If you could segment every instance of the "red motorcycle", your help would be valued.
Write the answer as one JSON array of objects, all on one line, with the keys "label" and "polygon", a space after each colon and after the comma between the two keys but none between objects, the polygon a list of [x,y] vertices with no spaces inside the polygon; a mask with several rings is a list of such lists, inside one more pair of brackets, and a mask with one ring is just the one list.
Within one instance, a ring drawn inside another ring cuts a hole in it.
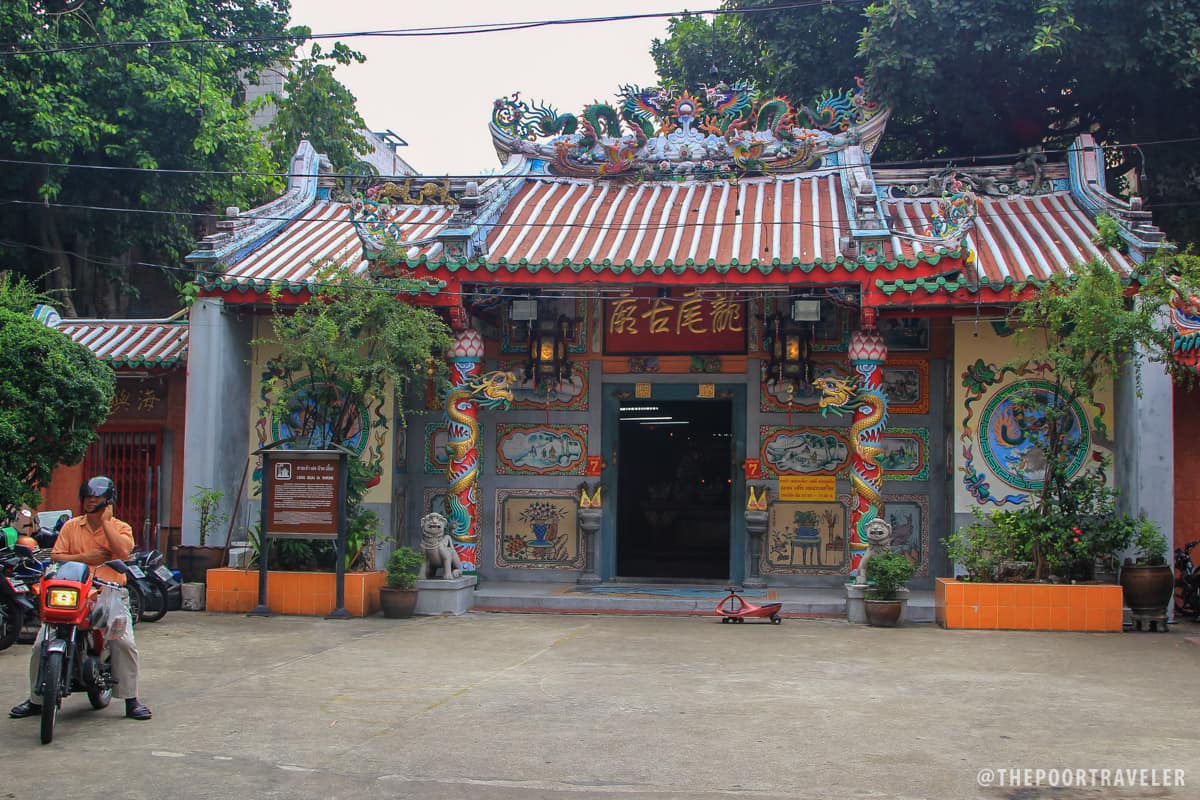
[{"label": "red motorcycle", "polygon": [[[109,657],[105,651],[103,627],[109,625],[97,603],[102,587],[110,586],[120,589],[119,585],[95,578],[93,568],[80,562],[53,562],[47,569],[37,587],[43,629],[38,675],[35,685],[42,698],[40,737],[43,744],[51,743],[57,716],[63,699],[75,691],[85,691],[93,708],[101,710],[110,704],[114,684]],[[109,561],[106,565],[123,574],[128,571],[123,561]]]}]

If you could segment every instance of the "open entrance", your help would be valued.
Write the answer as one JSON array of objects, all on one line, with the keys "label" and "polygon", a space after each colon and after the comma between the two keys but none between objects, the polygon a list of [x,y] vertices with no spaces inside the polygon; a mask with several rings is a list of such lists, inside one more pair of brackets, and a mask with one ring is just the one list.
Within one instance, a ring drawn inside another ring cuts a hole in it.
[{"label": "open entrance", "polygon": [[627,401],[621,402],[618,449],[619,472],[616,566],[619,577],[694,579],[727,579],[730,575],[730,504],[733,461],[732,400],[676,401]]}]

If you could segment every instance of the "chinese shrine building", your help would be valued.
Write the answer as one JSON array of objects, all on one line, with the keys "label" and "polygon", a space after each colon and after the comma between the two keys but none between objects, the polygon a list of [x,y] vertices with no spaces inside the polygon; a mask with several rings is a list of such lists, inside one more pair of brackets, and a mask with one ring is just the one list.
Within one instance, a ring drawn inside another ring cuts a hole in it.
[{"label": "chinese shrine building", "polygon": [[189,324],[183,312],[166,319],[59,319],[57,313],[41,316],[42,321],[90,349],[95,356],[111,366],[118,377],[112,410],[80,464],[57,467],[43,494],[41,510],[79,512],[79,487],[90,475],[109,474],[118,486],[119,517],[130,523],[138,547],[162,549],[164,553],[180,542],[182,520],[186,376]]},{"label": "chinese shrine building", "polygon": [[[249,343],[269,334],[270,288],[301,301],[319,264],[364,271],[391,245],[404,255],[390,268],[414,281],[410,301],[439,308],[458,338],[448,357],[458,390],[448,398],[426,397],[424,409],[399,425],[388,396],[373,400],[348,446],[380,471],[366,499],[400,541],[417,542],[417,519],[432,509],[445,514],[466,569],[493,580],[712,579],[806,586],[844,584],[865,547],[864,525],[879,516],[891,523],[894,544],[918,565],[917,588],[953,571],[940,540],[978,508],[996,509],[1027,502],[1040,484],[1039,452],[1011,426],[1015,398],[1047,390],[1036,366],[1005,368],[1017,353],[1000,317],[1028,286],[1097,258],[1126,275],[1163,241],[1140,206],[1105,192],[1102,149],[1087,135],[1061,156],[1034,154],[1010,164],[973,169],[888,169],[871,165],[888,116],[860,87],[801,106],[725,84],[699,95],[625,87],[619,105],[592,104],[579,116],[563,115],[515,96],[495,101],[490,130],[503,170],[486,180],[352,179],[336,176],[306,142],[296,152],[288,193],[258,209],[235,211],[188,258],[203,274],[204,291],[191,312],[184,487],[217,486],[231,495],[252,451],[289,433],[270,416],[260,385],[274,355]],[[1129,504],[1171,530],[1171,418],[1147,412],[1172,401],[1169,380],[1147,370],[1140,396],[1123,380],[1094,408],[1076,408],[1076,471],[1114,454],[1114,479]],[[496,370],[516,375],[508,410],[480,408],[465,387]],[[1103,213],[1118,221],[1122,247],[1099,243],[1096,218]],[[460,452],[477,456],[467,491]]]}]

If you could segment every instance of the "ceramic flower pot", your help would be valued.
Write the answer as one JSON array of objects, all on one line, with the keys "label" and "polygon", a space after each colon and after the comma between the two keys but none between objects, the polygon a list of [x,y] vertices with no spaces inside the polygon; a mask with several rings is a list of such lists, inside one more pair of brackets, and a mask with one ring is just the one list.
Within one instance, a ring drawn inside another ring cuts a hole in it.
[{"label": "ceramic flower pot", "polygon": [[418,589],[405,589],[385,585],[380,588],[380,597],[381,609],[385,617],[396,619],[406,619],[412,617],[416,606]]},{"label": "ceramic flower pot", "polygon": [[1150,615],[1162,612],[1171,601],[1174,590],[1174,574],[1172,568],[1167,565],[1144,566],[1138,565],[1124,565],[1121,570],[1120,579],[1125,603],[1135,615]]},{"label": "ceramic flower pot", "polygon": [[902,609],[902,604],[900,600],[877,600],[865,599],[864,604],[865,615],[869,625],[879,627],[898,627]]}]

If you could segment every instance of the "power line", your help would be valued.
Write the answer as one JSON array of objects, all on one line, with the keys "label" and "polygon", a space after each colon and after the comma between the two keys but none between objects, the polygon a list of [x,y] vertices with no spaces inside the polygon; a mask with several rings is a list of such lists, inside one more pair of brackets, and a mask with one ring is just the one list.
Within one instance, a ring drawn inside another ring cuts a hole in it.
[{"label": "power line", "polygon": [[[801,226],[816,230],[845,231],[842,226],[801,219],[767,219],[745,220],[692,221],[676,223],[608,225],[602,223],[510,221],[493,223],[484,227],[494,230],[513,228],[548,229],[610,230],[617,227],[630,232],[653,232],[692,228],[730,228],[749,225],[780,226]],[[0,199],[0,204],[20,205],[35,208],[58,208],[100,212],[198,218],[220,221],[228,219],[224,215],[215,213],[62,203],[38,200]],[[386,220],[362,220],[298,216],[279,216],[244,214],[234,219],[252,222],[276,222],[350,225],[361,224],[391,224]],[[1062,212],[1052,209],[1030,209],[1024,210],[991,211],[990,217],[1016,219],[1055,215]],[[935,203],[941,198],[929,196],[925,197],[891,197],[881,199],[885,203]],[[1200,200],[1147,204],[1146,210],[1198,206]],[[1007,195],[997,199],[1023,198],[1036,201],[1041,195]],[[435,223],[413,221],[396,223],[402,225],[421,226]],[[424,239],[410,243],[399,242],[401,246],[414,246],[424,243]],[[893,234],[904,237],[905,233],[897,231]]]},{"label": "power line", "polygon": [[[309,178],[316,177],[331,179],[398,181],[477,180],[501,180],[523,178],[534,180],[573,179],[569,176],[531,174],[507,174],[499,172],[434,175],[395,174],[382,175],[355,173],[321,173],[315,176],[311,173],[146,167],[37,161],[24,159],[0,158],[0,164],[46,168],[120,172],[145,174],[224,176],[235,177]],[[1085,150],[1072,145],[1066,147],[976,155],[946,156],[888,161],[871,161],[869,167],[873,169],[894,169],[925,166],[944,165],[950,167],[987,166],[980,161],[1004,161],[1036,155],[1065,155]],[[1200,136],[1142,141],[1133,143],[1099,144],[1095,146],[1102,150],[1132,150],[1142,147],[1200,142]],[[792,175],[809,175],[844,170],[845,166],[825,166]]]},{"label": "power line", "polygon": [[189,45],[233,45],[274,42],[292,42],[299,44],[309,40],[368,38],[420,38],[474,35],[566,26],[712,14],[743,15],[810,8],[830,4],[862,4],[867,0],[802,0],[804,1],[766,7],[671,11],[581,18],[572,18],[464,25],[356,31],[320,34],[243,37],[223,39],[207,38],[138,40],[126,40],[87,43],[54,48],[19,49],[20,42],[0,42],[0,56],[40,55],[122,47],[176,46]]}]

